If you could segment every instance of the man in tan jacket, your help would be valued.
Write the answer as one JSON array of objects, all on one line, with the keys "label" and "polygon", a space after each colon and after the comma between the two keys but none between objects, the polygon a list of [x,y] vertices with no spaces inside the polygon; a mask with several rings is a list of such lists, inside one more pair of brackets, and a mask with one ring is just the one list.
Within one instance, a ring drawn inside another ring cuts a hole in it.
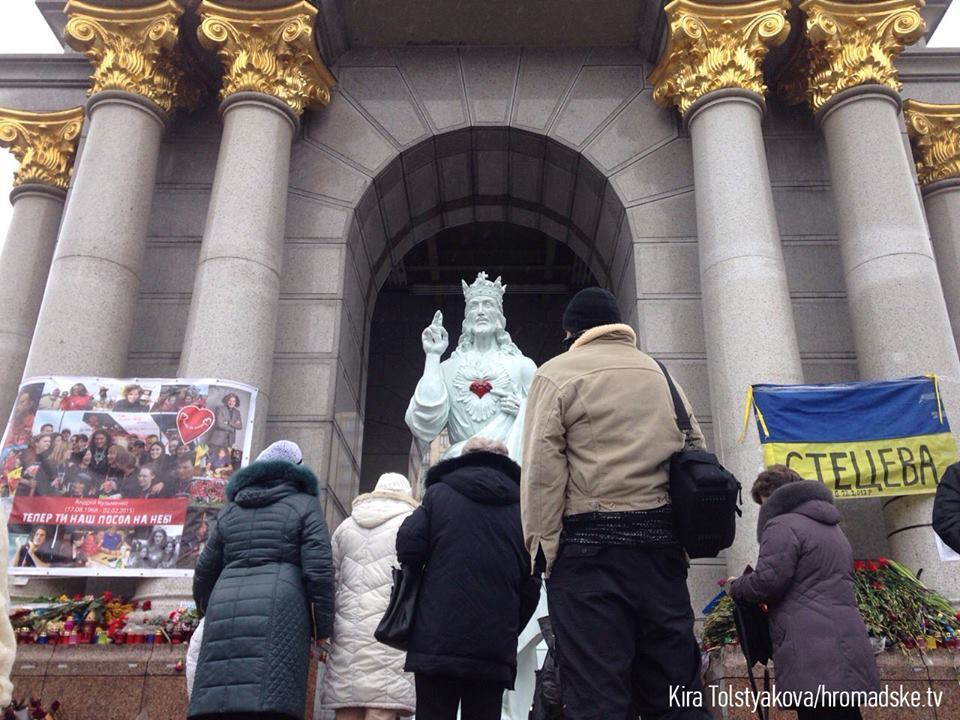
[{"label": "man in tan jacket", "polygon": [[[687,561],[675,533],[668,489],[669,458],[684,445],[665,377],[656,362],[636,348],[636,333],[621,321],[615,297],[600,288],[587,288],[573,297],[562,318],[570,350],[541,366],[531,385],[525,421],[521,503],[524,537],[530,556],[546,573],[549,609],[557,639],[565,720],[620,720],[624,718],[705,720],[699,675],[700,654],[693,632],[693,615],[686,583]],[[703,436],[684,395],[696,444],[703,446]]]}]

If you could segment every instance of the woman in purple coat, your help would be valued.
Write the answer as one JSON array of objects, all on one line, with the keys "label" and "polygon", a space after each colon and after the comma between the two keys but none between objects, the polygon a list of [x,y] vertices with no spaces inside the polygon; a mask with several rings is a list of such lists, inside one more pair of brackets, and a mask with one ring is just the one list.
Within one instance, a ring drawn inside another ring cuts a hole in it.
[{"label": "woman in purple coat", "polygon": [[[785,466],[776,465],[761,473],[752,487],[752,498],[761,506],[758,523],[759,556],[756,571],[728,582],[728,593],[737,601],[768,604],[777,692],[816,693],[821,686],[828,691],[856,691],[873,692],[879,690],[879,676],[868,634],[854,597],[853,551],[839,524],[841,517],[825,484],[805,480]],[[797,706],[798,720],[858,720],[862,717],[857,707],[841,707],[827,701],[818,707]]]}]

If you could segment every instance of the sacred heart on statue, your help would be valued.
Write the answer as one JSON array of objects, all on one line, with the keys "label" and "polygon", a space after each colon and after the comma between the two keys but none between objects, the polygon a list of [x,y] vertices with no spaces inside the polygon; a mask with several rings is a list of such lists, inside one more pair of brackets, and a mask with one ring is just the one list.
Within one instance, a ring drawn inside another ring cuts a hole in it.
[{"label": "sacred heart on statue", "polygon": [[214,421],[214,413],[210,409],[193,405],[188,405],[177,412],[176,424],[182,443],[189,443],[200,437],[212,428]]},{"label": "sacred heart on statue", "polygon": [[469,390],[479,398],[483,398],[488,393],[492,390],[492,385],[489,380],[475,380],[469,385]]}]

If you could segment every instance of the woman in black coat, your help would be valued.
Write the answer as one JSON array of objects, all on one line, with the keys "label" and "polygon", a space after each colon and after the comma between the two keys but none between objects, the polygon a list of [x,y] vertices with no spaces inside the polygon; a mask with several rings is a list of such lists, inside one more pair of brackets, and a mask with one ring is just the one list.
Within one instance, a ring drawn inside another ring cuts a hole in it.
[{"label": "woman in black coat", "polygon": [[508,458],[502,444],[479,438],[466,443],[463,456],[440,463],[428,471],[422,505],[401,525],[396,543],[399,562],[424,571],[404,669],[415,673],[417,697],[416,716],[419,720],[454,720],[460,702],[462,720],[499,720],[504,688],[513,688],[516,671],[517,636],[534,612],[539,599],[540,579],[530,574],[531,563],[522,538],[519,499],[520,467]]},{"label": "woman in black coat", "polygon": [[334,578],[329,537],[318,500],[318,480],[308,468],[299,464],[302,457],[296,444],[283,440],[268,447],[255,462],[232,475],[226,490],[227,501],[197,562],[193,588],[194,598],[205,619],[204,635],[188,712],[189,719],[243,720],[256,718],[276,720],[301,720],[304,716],[311,637],[318,642],[330,636],[333,622]]},{"label": "woman in black coat", "polygon": [[[867,630],[854,598],[853,551],[839,524],[840,515],[826,486],[817,481],[806,481],[784,465],[774,465],[759,475],[752,489],[753,499],[761,505],[758,523],[759,556],[756,571],[730,581],[726,590],[737,602],[767,603],[777,690],[816,695],[820,687],[830,691],[879,691],[879,676]],[[799,720],[860,720],[859,709],[826,705],[819,707],[797,707]]]}]

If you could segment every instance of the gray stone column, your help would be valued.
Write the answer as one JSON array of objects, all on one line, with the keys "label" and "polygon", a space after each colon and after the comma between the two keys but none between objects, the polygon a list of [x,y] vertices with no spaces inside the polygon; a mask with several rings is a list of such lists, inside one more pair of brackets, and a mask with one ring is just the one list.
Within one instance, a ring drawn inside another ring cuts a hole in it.
[{"label": "gray stone column", "polygon": [[[776,0],[733,5],[710,5],[677,0],[666,7],[670,29],[666,48],[650,78],[654,85],[654,100],[663,105],[676,105],[684,116],[692,141],[702,304],[716,452],[744,486],[745,501],[734,544],[727,552],[727,572],[739,575],[747,563],[755,564],[758,550],[756,536],[758,509],[748,494],[763,462],[756,430],[750,426],[744,442],[738,442],[747,388],[754,383],[801,383],[802,370],[761,128],[765,90],[761,66],[769,47],[783,43],[790,31],[784,16],[790,4]],[[723,78],[717,77],[717,67],[723,68]]]},{"label": "gray stone column", "polygon": [[66,194],[64,190],[40,184],[26,184],[15,187],[10,196],[13,210],[0,260],[0,307],[7,309],[0,316],[0,399],[0,412],[5,417],[17,392],[31,344],[50,265],[54,251]]},{"label": "gray stone column", "polygon": [[[260,390],[254,428],[254,451],[261,447],[266,419],[278,313],[291,146],[300,116],[307,107],[319,108],[330,101],[329,87],[335,82],[317,51],[313,30],[317,9],[305,0],[278,7],[275,2],[264,2],[256,13],[203,1],[197,9],[201,22],[197,32],[201,44],[218,54],[224,70],[221,93],[223,132],[180,366],[180,375],[221,377],[245,382]],[[250,64],[250,54],[271,56],[272,62]]]},{"label": "gray stone column", "polygon": [[911,142],[918,178],[921,186],[929,229],[956,344],[960,347],[960,235],[960,104],[927,103],[914,99],[904,101],[904,115]]},{"label": "gray stone column", "polygon": [[13,209],[0,261],[0,304],[5,310],[0,317],[0,416],[7,417],[21,379],[32,338],[56,241],[77,143],[84,116],[83,107],[50,112],[29,112],[0,108],[0,145],[9,148],[18,162],[10,199]]},{"label": "gray stone column", "polygon": [[728,573],[740,574],[747,563],[755,564],[757,553],[756,528],[759,507],[749,498],[749,490],[762,464],[760,441],[752,419],[744,442],[738,442],[746,390],[751,383],[799,384],[803,378],[792,307],[767,166],[761,126],[763,100],[753,92],[733,89],[710,92],[695,103],[686,115],[693,146],[693,150],[702,300],[715,441],[723,463],[743,483],[745,500],[734,546],[727,551]]},{"label": "gray stone column", "polygon": [[[904,46],[918,41],[924,30],[920,0],[902,0],[886,2],[839,3],[828,0],[803,0],[799,6],[806,17],[806,33],[809,49],[795,88],[803,91],[825,138],[854,338],[861,379],[888,379],[932,372],[941,375],[951,387],[960,377],[960,367],[920,197],[900,124],[900,85],[894,60]],[[960,585],[960,568],[939,562],[930,524],[933,495],[885,498],[883,512],[891,555],[915,572],[923,567],[925,583],[941,591],[956,594]]]},{"label": "gray stone column", "polygon": [[[64,374],[123,376],[136,304],[153,195],[160,142],[170,110],[194,97],[183,80],[178,47],[178,21],[184,10],[175,0],[161,0],[151,5],[115,7],[67,0],[64,39],[92,63],[87,135],[75,174],[26,367],[27,375]],[[79,309],[88,320],[86,332],[77,332],[76,314]]]},{"label": "gray stone column", "polygon": [[287,105],[273,97],[245,91],[228,97],[222,105],[223,131],[182,355],[179,374],[184,377],[217,377],[242,381],[259,388],[255,446],[262,435],[271,377],[280,288],[279,283],[283,251],[290,152],[298,120]]},{"label": "gray stone column", "polygon": [[[861,378],[866,379],[887,379],[933,372],[951,379],[960,378],[960,365],[920,197],[901,132],[899,94],[887,86],[869,85],[843,90],[824,103],[816,116],[826,141],[850,311]],[[939,562],[930,525],[933,495],[893,497],[884,504],[884,516],[892,556],[915,572],[923,567],[925,583],[942,591],[960,587],[960,568]]]},{"label": "gray stone column", "polygon": [[960,348],[960,177],[935,182],[923,188],[923,198],[927,220],[948,312],[953,330],[954,341]]},{"label": "gray stone column", "polygon": [[[258,388],[257,413],[253,429],[253,453],[261,448],[267,414],[279,302],[291,145],[305,107],[319,107],[329,102],[329,87],[334,81],[314,46],[313,22],[317,11],[307,0],[300,0],[284,7],[261,7],[256,13],[202,1],[197,9],[201,20],[197,35],[204,46],[216,52],[224,68],[221,96],[223,131],[179,370],[181,376],[224,378],[243,382]],[[189,584],[178,579],[141,581],[136,594],[172,601],[190,594]],[[253,52],[273,56],[273,62],[251,65],[245,59]]]},{"label": "gray stone column", "polygon": [[[159,147],[166,119],[162,109],[143,97],[120,91],[106,91],[93,96],[88,104],[89,128],[75,175],[26,366],[25,375],[68,374],[110,376],[122,376],[125,371],[128,345],[133,323],[155,181]],[[95,319],[89,332],[76,332],[76,313],[81,307],[85,318]]]}]

